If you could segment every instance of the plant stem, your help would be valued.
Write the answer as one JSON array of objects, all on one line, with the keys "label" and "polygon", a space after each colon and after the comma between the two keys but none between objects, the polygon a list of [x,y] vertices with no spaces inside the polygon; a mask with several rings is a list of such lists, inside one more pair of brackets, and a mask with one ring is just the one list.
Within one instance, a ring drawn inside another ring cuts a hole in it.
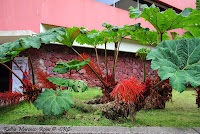
[{"label": "plant stem", "polygon": [[100,66],[99,61],[98,54],[96,46],[94,47],[96,55],[97,63],[99,69],[100,71]]},{"label": "plant stem", "polygon": [[28,77],[24,72],[20,66],[14,61],[16,60],[12,60],[12,61],[20,70],[23,74],[24,75],[28,78]]},{"label": "plant stem", "polygon": [[[101,81],[104,86],[107,87],[107,86],[101,78],[97,73],[90,65],[91,64],[87,64],[92,70],[100,81]],[[72,47],[71,47],[74,52],[79,56],[80,56],[83,61],[86,60],[80,55],[81,54],[77,51]]]},{"label": "plant stem", "polygon": [[145,63],[146,65],[145,60],[143,60],[143,74],[144,72],[143,77],[143,83],[145,83],[146,79],[146,68]]},{"label": "plant stem", "polygon": [[166,81],[167,80],[163,80],[159,82],[152,88],[154,89],[158,86]]},{"label": "plant stem", "polygon": [[23,85],[24,86],[26,87],[27,86],[21,78],[11,69],[6,65],[4,63],[0,63],[2,65],[5,67],[17,77]]},{"label": "plant stem", "polygon": [[28,59],[30,63],[31,67],[32,75],[32,82],[34,86],[35,84],[35,80],[34,73],[35,75],[34,70],[31,56],[28,50]]},{"label": "plant stem", "polygon": [[69,72],[70,70],[69,79],[71,79],[71,77],[72,71],[71,73],[72,70],[70,68]]},{"label": "plant stem", "polygon": [[114,81],[112,82],[116,81],[114,80],[115,78],[115,73],[117,62],[119,52],[119,48],[122,40],[123,38],[123,36],[120,40],[120,42],[118,42],[117,49],[114,61],[115,61],[113,67],[113,73],[114,75],[112,75],[112,79],[110,79]]},{"label": "plant stem", "polygon": [[107,82],[108,72],[108,66],[107,61],[108,63],[107,58],[107,41],[105,41],[105,60],[106,72],[106,80]]},{"label": "plant stem", "polygon": [[159,43],[160,38],[159,40],[160,37],[159,36],[159,32],[157,32],[157,46]]},{"label": "plant stem", "polygon": [[117,54],[118,42],[115,42],[115,46],[114,55],[114,60],[113,64],[112,75],[111,82],[114,82],[115,80],[115,63],[117,62],[115,62]]},{"label": "plant stem", "polygon": [[163,33],[161,33],[161,43],[163,40]]}]

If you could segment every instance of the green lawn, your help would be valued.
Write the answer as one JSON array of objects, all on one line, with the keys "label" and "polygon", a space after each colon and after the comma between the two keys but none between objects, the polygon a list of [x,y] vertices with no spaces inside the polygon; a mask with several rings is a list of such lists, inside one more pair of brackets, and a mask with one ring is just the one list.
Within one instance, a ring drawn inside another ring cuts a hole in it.
[{"label": "green lawn", "polygon": [[[132,124],[130,119],[123,119],[120,121],[114,121],[107,119],[101,115],[99,111],[92,113],[84,113],[74,108],[70,109],[66,115],[61,115],[56,117],[54,116],[44,116],[41,111],[38,111],[32,104],[31,106],[25,102],[21,102],[19,105],[12,107],[4,107],[0,108],[0,124],[19,124],[52,125],[57,125],[80,126],[121,126],[125,127],[142,126],[151,126],[174,127],[200,127],[200,111],[195,103],[195,95],[194,97],[195,91],[193,90],[187,90],[181,94],[173,90],[173,101],[166,104],[166,108],[163,110],[155,110],[143,111],[137,112],[136,117],[136,123]],[[101,91],[97,89],[90,89],[83,93],[73,93],[74,97],[83,100],[88,100],[101,95]]]}]

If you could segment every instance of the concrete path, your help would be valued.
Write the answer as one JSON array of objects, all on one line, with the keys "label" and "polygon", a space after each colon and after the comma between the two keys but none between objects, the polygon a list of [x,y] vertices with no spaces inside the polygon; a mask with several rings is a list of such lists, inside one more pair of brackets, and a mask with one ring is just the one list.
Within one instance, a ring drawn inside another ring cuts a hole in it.
[{"label": "concrete path", "polygon": [[178,127],[180,128],[170,127],[134,127],[130,128],[126,127],[106,127],[86,126],[72,126],[74,127],[66,126],[61,126],[39,125],[0,125],[0,134],[29,134],[27,133],[34,134],[200,134],[200,127],[190,128]]}]

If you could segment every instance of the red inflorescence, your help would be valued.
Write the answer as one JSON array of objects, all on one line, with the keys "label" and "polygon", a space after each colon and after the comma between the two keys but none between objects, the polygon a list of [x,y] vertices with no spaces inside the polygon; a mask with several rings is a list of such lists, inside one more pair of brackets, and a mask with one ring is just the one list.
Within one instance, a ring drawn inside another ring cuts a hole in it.
[{"label": "red inflorescence", "polygon": [[48,89],[53,88],[51,89],[56,90],[57,86],[58,85],[54,84],[47,79],[46,78],[51,76],[45,72],[44,72],[41,70],[37,72],[38,78],[39,83],[41,83],[43,88],[47,88]]},{"label": "red inflorescence", "polygon": [[7,91],[9,92],[1,93],[0,94],[0,105],[11,105],[18,104],[23,95],[19,92],[15,92]]},{"label": "red inflorescence", "polygon": [[136,102],[138,102],[138,100],[141,95],[141,97],[144,95],[142,95],[144,91],[145,87],[146,86],[142,84],[138,79],[134,78],[130,78],[126,80],[124,78],[120,81],[122,82],[118,84],[111,93],[111,97],[115,98],[116,101],[121,102],[132,104]]},{"label": "red inflorescence", "polygon": [[[89,59],[90,59],[89,65],[93,68],[96,73],[102,78],[103,73],[101,69],[99,68],[97,64],[93,62],[92,58],[88,55],[84,53],[80,55],[82,56],[84,60]],[[97,76],[96,75],[88,65],[87,65],[83,67],[86,71],[86,73],[92,77],[92,78],[96,78],[97,80]],[[80,61],[84,61],[80,58],[79,59]]]}]

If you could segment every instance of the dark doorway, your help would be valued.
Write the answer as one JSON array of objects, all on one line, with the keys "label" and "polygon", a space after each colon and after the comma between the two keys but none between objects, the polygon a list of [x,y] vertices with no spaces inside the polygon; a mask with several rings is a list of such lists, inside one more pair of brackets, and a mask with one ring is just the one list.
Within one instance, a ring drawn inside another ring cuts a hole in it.
[{"label": "dark doorway", "polygon": [[[9,79],[10,75],[10,74],[8,69],[1,65],[0,66],[0,92],[10,91],[9,90],[9,81],[10,77]],[[8,62],[4,64],[6,64],[9,68],[11,65],[10,64],[12,63]]]}]

